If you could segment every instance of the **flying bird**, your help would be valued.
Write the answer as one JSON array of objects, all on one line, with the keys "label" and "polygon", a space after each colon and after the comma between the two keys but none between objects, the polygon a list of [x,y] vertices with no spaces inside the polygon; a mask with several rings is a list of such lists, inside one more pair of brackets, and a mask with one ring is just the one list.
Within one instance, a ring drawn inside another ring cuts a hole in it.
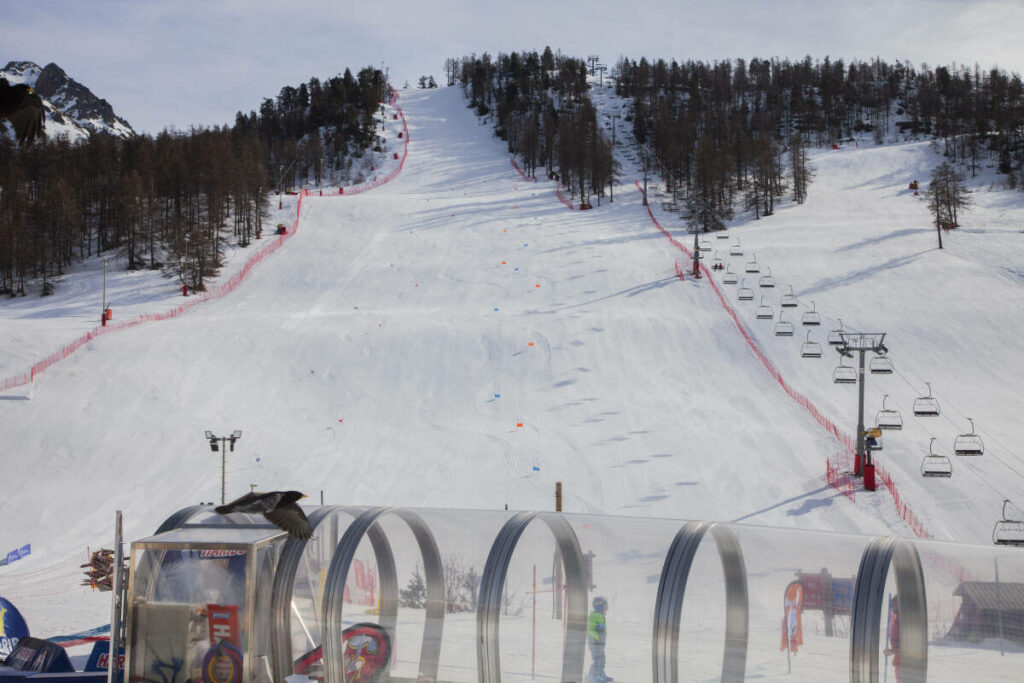
[{"label": "flying bird", "polygon": [[250,492],[229,503],[216,507],[215,511],[221,514],[229,514],[234,512],[253,513],[260,513],[273,524],[299,539],[306,540],[312,537],[312,530],[308,519],[296,502],[306,496],[299,491],[275,491],[273,492]]},{"label": "flying bird", "polygon": [[35,94],[32,88],[24,84],[10,85],[6,78],[0,77],[0,118],[7,118],[13,126],[19,145],[30,144],[37,137],[42,135],[45,122],[43,102],[41,98]]}]

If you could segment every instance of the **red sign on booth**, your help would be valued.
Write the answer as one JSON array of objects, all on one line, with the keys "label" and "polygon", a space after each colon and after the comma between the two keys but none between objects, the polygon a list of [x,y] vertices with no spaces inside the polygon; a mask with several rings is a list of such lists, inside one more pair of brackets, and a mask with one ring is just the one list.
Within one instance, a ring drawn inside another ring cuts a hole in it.
[{"label": "red sign on booth", "polygon": [[229,643],[241,649],[241,635],[239,631],[238,605],[225,605],[207,604],[210,638],[211,644],[215,645],[219,642],[224,641]]},{"label": "red sign on booth", "polygon": [[799,580],[803,587],[803,609],[822,609],[824,605],[823,598],[823,593],[822,576],[813,574],[799,574]]}]

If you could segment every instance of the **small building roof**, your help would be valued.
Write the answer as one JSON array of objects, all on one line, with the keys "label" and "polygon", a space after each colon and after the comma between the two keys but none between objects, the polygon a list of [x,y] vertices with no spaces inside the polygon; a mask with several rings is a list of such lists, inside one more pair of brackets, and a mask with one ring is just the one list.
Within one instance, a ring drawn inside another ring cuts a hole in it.
[{"label": "small building roof", "polygon": [[954,595],[961,596],[965,602],[984,610],[1020,611],[1024,612],[1024,583],[990,582],[962,582],[954,592]]}]

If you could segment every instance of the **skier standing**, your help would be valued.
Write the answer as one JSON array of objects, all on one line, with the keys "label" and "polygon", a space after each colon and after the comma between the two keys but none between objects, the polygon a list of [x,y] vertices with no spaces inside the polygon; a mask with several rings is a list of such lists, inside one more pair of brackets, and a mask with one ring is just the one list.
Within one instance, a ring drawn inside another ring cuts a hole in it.
[{"label": "skier standing", "polygon": [[608,605],[607,600],[602,597],[595,597],[592,604],[594,609],[589,614],[587,630],[592,659],[592,665],[587,680],[591,683],[609,683],[614,680],[605,674],[606,615]]}]

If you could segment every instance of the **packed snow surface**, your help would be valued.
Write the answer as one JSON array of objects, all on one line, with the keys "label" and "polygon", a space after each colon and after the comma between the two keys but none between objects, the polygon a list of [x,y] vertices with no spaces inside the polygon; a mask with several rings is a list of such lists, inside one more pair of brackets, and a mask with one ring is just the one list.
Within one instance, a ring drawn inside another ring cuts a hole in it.
[{"label": "packed snow surface", "polygon": [[[675,276],[687,259],[652,224],[636,190],[626,142],[617,148],[624,171],[613,202],[572,212],[556,199],[553,181],[527,182],[513,169],[503,143],[468,108],[458,88],[404,92],[400,101],[409,124],[408,160],[395,181],[357,196],[307,196],[296,233],[231,295],[201,304],[182,316],[103,336],[19,388],[0,394],[5,492],[0,552],[32,543],[32,555],[0,570],[35,631],[47,635],[107,623],[108,597],[67,583],[90,547],[109,546],[114,512],[123,510],[127,540],[149,536],[170,513],[193,503],[220,500],[221,453],[211,453],[202,432],[244,432],[226,463],[228,499],[250,490],[298,489],[332,504],[549,510],[556,481],[563,482],[566,511],[724,521],[877,534],[910,535],[884,488],[849,500],[825,483],[825,461],[842,447],[765,371],[706,281]],[[901,432],[886,432],[879,459],[892,474],[904,498],[934,537],[987,544],[1003,498],[1024,498],[1024,453],[1019,382],[1024,361],[1023,195],[974,182],[976,204],[939,252],[924,203],[906,188],[942,160],[927,141],[883,146],[863,144],[812,154],[816,176],[805,205],[786,204],[770,218],[738,220],[712,247],[755,291],[754,302],[736,302],[736,286],[720,285],[742,322],[783,376],[851,436],[856,428],[856,388],[831,383],[838,356],[825,342],[833,328],[885,333],[896,374],[868,376],[865,422],[873,424],[885,393],[905,423]],[[14,375],[95,326],[102,299],[102,265],[94,260],[65,276],[53,297],[32,296],[0,302],[0,376]],[[117,318],[166,311],[181,302],[178,282],[147,271],[127,273],[109,264],[105,290]],[[956,468],[951,479],[923,479],[918,472],[931,437]],[[969,430],[969,415],[985,440],[985,456],[955,459],[951,451],[955,435]],[[824,320],[810,335],[825,348],[820,360],[799,357],[808,330],[799,323],[813,303]],[[774,337],[780,301],[791,285],[801,305],[786,312],[796,328],[794,338]],[[930,382],[943,410],[939,418],[914,418],[910,407]],[[693,243],[677,215],[663,211],[656,186],[651,188],[653,214],[684,243]],[[744,267],[754,258],[778,280],[776,289],[761,289]],[[297,197],[289,196],[270,216],[271,225],[294,216]],[[229,277],[247,255],[239,249],[220,278]],[[762,294],[775,318],[754,319]],[[745,255],[727,255],[738,240]],[[600,98],[603,115],[615,104]]]}]

